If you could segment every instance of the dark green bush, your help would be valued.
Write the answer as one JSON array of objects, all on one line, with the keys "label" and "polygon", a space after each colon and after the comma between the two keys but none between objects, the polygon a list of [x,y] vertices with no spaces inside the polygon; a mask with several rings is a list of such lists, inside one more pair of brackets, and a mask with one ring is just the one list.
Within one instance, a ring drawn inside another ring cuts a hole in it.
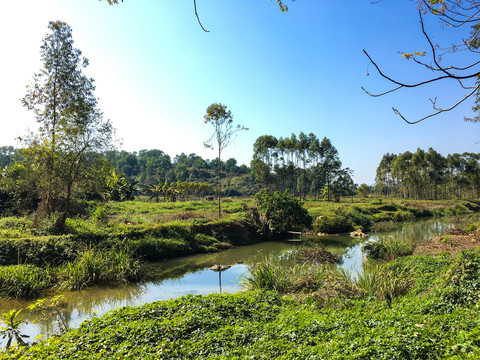
[{"label": "dark green bush", "polygon": [[477,248],[476,250],[462,251],[458,253],[454,262],[448,272],[444,286],[444,300],[455,305],[468,305],[478,303],[480,300],[480,252]]},{"label": "dark green bush", "polygon": [[393,219],[396,221],[403,221],[414,220],[415,218],[415,217],[411,212],[402,210],[397,210],[393,215]]},{"label": "dark green bush", "polygon": [[272,194],[271,195],[267,189],[262,193],[256,193],[255,198],[258,202],[258,206],[261,213],[265,214],[270,231],[275,234],[279,234],[289,230],[303,230],[311,226],[313,220],[306,209],[302,207],[301,203],[298,199],[294,199],[287,190],[283,194],[277,191]]},{"label": "dark green bush", "polygon": [[331,216],[327,217],[324,217],[318,220],[315,226],[315,231],[318,232],[330,234],[350,232],[354,230],[354,226],[351,219],[339,216]]},{"label": "dark green bush", "polygon": [[194,248],[186,240],[182,239],[148,238],[136,240],[131,243],[131,245],[136,255],[148,261],[157,261],[172,257],[177,257],[190,255],[195,253]]}]

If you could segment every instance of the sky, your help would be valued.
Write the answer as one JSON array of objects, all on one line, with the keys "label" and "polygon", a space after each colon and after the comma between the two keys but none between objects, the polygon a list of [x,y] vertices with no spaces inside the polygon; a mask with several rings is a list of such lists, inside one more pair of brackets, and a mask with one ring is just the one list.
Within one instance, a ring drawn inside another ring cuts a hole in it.
[{"label": "sky", "polygon": [[[384,154],[433,148],[444,155],[451,153],[480,152],[480,130],[478,124],[464,122],[464,117],[473,116],[469,99],[455,110],[413,125],[408,125],[391,110],[397,107],[406,118],[414,120],[432,112],[431,98],[437,98],[437,105],[446,107],[464,96],[453,81],[413,89],[405,89],[380,97],[369,97],[361,87],[375,94],[390,89],[391,85],[379,75],[362,50],[366,49],[386,74],[406,82],[413,82],[432,77],[431,72],[401,57],[399,53],[429,50],[421,30],[415,2],[407,0],[384,0],[374,5],[370,0],[285,0],[290,10],[283,14],[273,0],[197,0],[198,13],[208,34],[197,23],[192,0],[128,0],[110,7],[105,0],[24,0],[0,2],[0,37],[2,52],[0,59],[0,146],[20,146],[16,139],[36,127],[35,114],[23,107],[20,101],[33,77],[41,68],[40,49],[49,21],[62,20],[72,27],[74,44],[91,63],[83,72],[94,79],[100,108],[116,129],[120,150],[159,149],[170,155],[195,153],[209,159],[216,158],[216,152],[203,147],[213,129],[202,121],[207,107],[214,102],[221,102],[233,113],[234,122],[250,129],[240,133],[222,155],[223,159],[236,158],[239,164],[250,164],[255,140],[262,135],[288,137],[293,133],[313,133],[320,139],[327,137],[337,149],[344,166],[353,170],[355,183],[373,184],[377,165]],[[447,45],[469,34],[464,29],[452,34],[450,29],[441,27],[436,19],[426,16],[424,25],[434,41]],[[451,59],[458,65],[468,63],[468,54],[456,53]]]}]

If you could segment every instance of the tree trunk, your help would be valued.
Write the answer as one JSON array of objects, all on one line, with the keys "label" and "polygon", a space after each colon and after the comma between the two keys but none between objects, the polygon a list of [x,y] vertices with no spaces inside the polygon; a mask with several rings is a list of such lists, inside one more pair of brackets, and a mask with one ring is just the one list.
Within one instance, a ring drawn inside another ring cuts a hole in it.
[{"label": "tree trunk", "polygon": [[218,217],[221,218],[221,176],[220,178],[221,172],[221,157],[220,159],[221,152],[221,148],[219,145],[218,168]]}]

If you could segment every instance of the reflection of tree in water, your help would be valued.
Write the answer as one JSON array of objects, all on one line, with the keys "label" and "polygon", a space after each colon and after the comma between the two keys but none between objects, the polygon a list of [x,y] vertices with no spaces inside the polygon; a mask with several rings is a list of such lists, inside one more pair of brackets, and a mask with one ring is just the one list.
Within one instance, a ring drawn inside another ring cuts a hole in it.
[{"label": "reflection of tree in water", "polygon": [[205,270],[216,264],[234,265],[240,262],[246,265],[252,265],[262,260],[266,255],[273,254],[278,255],[289,251],[293,246],[292,244],[277,242],[265,242],[263,243],[237,247],[217,253],[203,254],[195,255],[148,265],[149,271],[152,275],[152,280],[156,283],[160,283],[165,280],[182,279],[185,275]]}]

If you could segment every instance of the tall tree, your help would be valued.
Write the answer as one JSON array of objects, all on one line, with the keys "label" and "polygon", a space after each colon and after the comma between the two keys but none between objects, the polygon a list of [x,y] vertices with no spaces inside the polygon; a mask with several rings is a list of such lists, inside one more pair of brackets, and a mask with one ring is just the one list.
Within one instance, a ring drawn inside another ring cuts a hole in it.
[{"label": "tall tree", "polygon": [[324,137],[321,142],[320,146],[320,150],[322,155],[320,166],[321,172],[323,173],[325,184],[327,188],[327,200],[330,201],[331,193],[331,185],[336,173],[341,169],[342,164],[339,157],[337,149],[336,149],[328,138]]},{"label": "tall tree", "polygon": [[212,149],[216,147],[218,152],[218,165],[217,169],[218,187],[218,216],[221,217],[221,153],[230,143],[237,132],[248,129],[240,125],[233,126],[233,116],[230,110],[227,110],[226,106],[219,103],[213,103],[206,109],[206,113],[204,116],[204,122],[213,126],[214,130],[210,138],[204,142],[204,146]]},{"label": "tall tree", "polygon": [[33,83],[27,86],[27,92],[22,101],[23,105],[34,112],[39,126],[38,133],[31,135],[27,140],[29,147],[26,152],[26,161],[39,172],[41,204],[39,211],[49,216],[55,211],[62,211],[59,224],[62,228],[68,214],[75,186],[82,178],[90,160],[89,153],[101,151],[110,144],[113,130],[110,122],[103,119],[103,115],[97,107],[97,99],[94,95],[94,80],[85,76],[82,71],[88,64],[88,60],[82,56],[81,51],[73,47],[72,30],[65,22],[56,21],[48,23],[49,32],[43,40],[41,51],[42,69],[34,75]]}]

